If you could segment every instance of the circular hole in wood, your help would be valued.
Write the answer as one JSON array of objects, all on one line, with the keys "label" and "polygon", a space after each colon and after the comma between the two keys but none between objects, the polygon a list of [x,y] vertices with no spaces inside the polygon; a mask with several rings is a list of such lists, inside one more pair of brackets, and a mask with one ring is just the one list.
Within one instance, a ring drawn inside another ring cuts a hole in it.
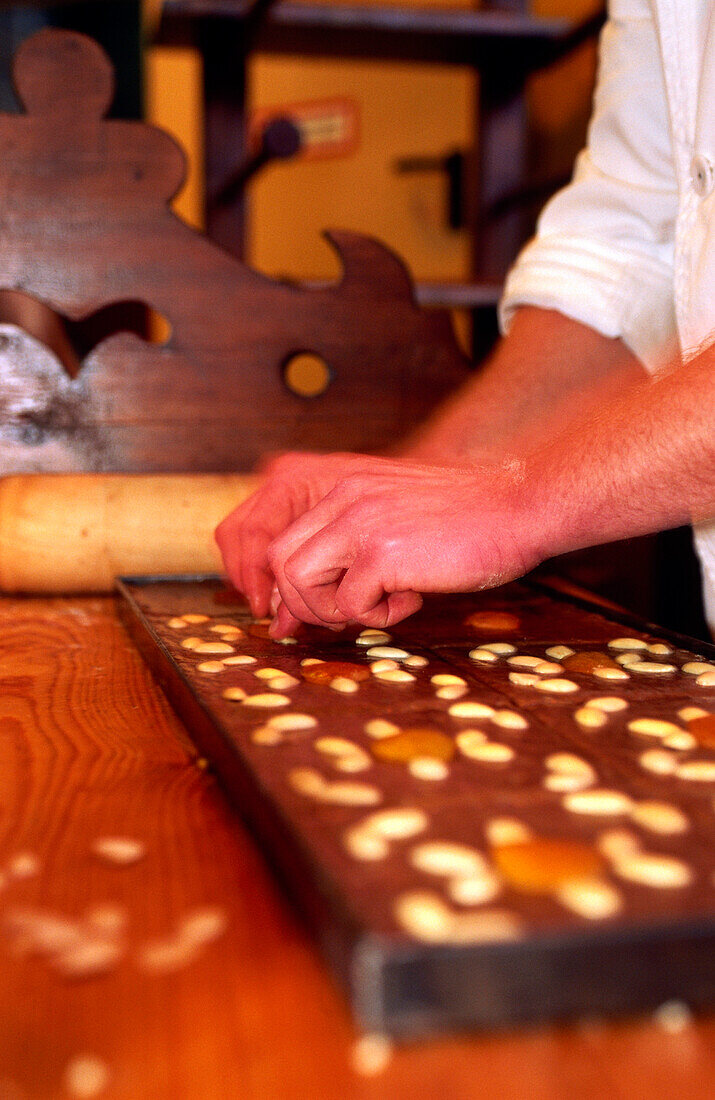
[{"label": "circular hole in wood", "polygon": [[301,397],[312,398],[322,395],[327,389],[332,379],[332,374],[328,365],[322,357],[314,353],[308,352],[298,352],[290,357],[285,363],[283,369],[283,377],[286,385],[290,391]]}]

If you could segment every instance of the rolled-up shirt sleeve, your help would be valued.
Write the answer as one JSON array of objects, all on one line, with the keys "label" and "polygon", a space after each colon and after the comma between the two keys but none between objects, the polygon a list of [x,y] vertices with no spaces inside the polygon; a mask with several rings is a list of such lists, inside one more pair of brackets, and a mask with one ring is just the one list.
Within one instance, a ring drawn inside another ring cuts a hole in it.
[{"label": "rolled-up shirt sleeve", "polygon": [[548,203],[540,217],[535,238],[526,245],[509,273],[500,305],[500,325],[505,333],[515,310],[525,304],[556,310],[610,337],[619,337],[651,370],[677,349],[673,276],[674,235],[678,196],[659,42],[648,0],[613,0],[600,42],[599,71],[587,146],[577,160],[572,181]]}]

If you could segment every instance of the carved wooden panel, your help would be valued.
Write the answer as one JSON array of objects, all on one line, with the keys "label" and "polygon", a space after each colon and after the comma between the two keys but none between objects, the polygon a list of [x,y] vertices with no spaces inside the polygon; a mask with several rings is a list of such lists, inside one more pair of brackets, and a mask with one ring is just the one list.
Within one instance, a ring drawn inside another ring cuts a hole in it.
[{"label": "carved wooden panel", "polygon": [[[167,206],[184,177],[184,154],[168,135],[143,123],[105,120],[114,80],[108,59],[94,41],[74,33],[46,29],[26,41],[16,55],[13,77],[26,114],[0,116],[0,291],[15,292],[4,318],[28,317],[25,324],[0,324],[0,470],[214,470],[247,468],[265,451],[290,447],[367,449],[384,446],[418,420],[466,375],[467,365],[456,346],[447,313],[417,309],[405,267],[389,250],[371,239],[342,231],[327,235],[344,264],[340,282],[309,290],[260,276],[182,223]],[[286,363],[297,351],[316,353],[328,367],[330,383],[322,396],[308,399],[290,391],[282,374]],[[123,302],[130,315],[138,302],[163,319],[170,333],[164,342],[152,343],[133,332],[112,331],[110,320]],[[41,337],[59,326],[66,333],[73,326],[85,336],[85,354],[73,364],[62,359],[60,346]]]}]

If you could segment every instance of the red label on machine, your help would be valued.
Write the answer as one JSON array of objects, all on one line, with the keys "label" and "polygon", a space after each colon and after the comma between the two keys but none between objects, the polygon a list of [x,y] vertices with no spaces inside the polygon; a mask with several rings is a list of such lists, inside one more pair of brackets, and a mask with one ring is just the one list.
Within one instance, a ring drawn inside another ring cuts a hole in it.
[{"label": "red label on machine", "polygon": [[301,149],[298,155],[303,159],[319,159],[349,155],[357,148],[359,137],[359,108],[356,101],[348,98],[330,98],[259,109],[253,113],[251,124],[251,144],[258,144],[258,137],[267,123],[277,118],[289,118],[298,128],[301,135]]}]

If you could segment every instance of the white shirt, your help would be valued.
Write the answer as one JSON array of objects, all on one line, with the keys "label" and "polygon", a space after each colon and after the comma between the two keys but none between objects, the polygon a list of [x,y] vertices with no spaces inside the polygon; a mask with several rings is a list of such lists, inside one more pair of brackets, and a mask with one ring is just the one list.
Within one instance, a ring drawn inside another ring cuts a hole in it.
[{"label": "white shirt", "polygon": [[[598,79],[587,147],[578,158],[572,182],[549,202],[540,218],[536,237],[525,247],[508,276],[500,309],[501,326],[506,332],[514,310],[523,303],[556,310],[610,337],[620,337],[651,371],[680,351],[687,357],[715,338],[715,0],[611,0],[600,46]],[[695,529],[695,539],[702,565],[706,613],[711,629],[715,630],[715,526],[713,522]]]}]

